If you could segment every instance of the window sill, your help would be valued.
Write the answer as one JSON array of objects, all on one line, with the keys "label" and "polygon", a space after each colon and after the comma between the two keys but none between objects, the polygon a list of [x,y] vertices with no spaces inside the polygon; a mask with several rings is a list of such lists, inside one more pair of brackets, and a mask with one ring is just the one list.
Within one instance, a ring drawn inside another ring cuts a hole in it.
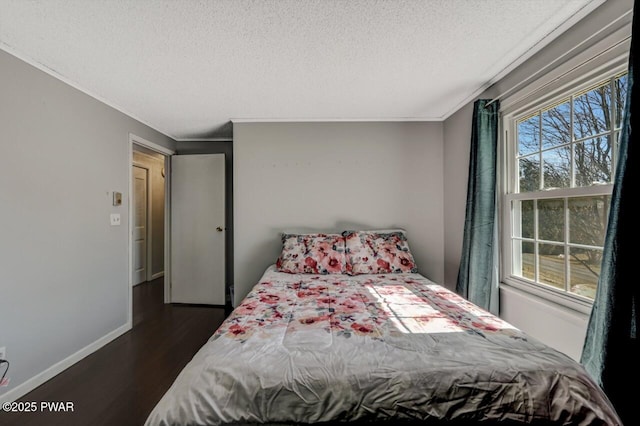
[{"label": "window sill", "polygon": [[501,282],[501,286],[505,286],[510,287],[544,300],[555,305],[589,316],[592,308],[593,302],[582,298],[557,291],[550,288],[545,288],[513,277],[509,277]]}]

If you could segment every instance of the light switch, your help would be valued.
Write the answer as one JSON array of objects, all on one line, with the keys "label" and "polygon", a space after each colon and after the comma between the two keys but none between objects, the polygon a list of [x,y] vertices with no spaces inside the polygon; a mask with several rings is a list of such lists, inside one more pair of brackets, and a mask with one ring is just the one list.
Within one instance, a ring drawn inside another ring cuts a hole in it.
[{"label": "light switch", "polygon": [[111,226],[120,226],[121,222],[121,215],[117,213],[112,213],[110,216],[110,220]]},{"label": "light switch", "polygon": [[122,193],[118,192],[113,192],[113,206],[120,206],[122,203]]}]

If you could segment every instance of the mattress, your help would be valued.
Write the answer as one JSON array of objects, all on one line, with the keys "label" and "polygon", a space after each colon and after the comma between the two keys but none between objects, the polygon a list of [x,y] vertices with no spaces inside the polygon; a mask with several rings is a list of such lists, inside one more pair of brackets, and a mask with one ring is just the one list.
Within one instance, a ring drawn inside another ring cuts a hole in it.
[{"label": "mattress", "polygon": [[147,418],[146,426],[173,425],[294,424],[358,422],[420,422],[424,424],[530,424],[621,425],[620,421],[606,396],[578,363],[419,274],[325,275],[280,273],[271,265],[252,290],[187,365]]}]

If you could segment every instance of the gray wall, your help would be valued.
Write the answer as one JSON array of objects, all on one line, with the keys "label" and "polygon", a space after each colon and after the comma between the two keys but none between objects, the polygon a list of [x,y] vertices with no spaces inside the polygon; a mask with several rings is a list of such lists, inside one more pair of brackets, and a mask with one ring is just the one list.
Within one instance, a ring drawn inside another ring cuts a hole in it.
[{"label": "gray wall", "polygon": [[[25,389],[37,381],[34,377],[111,333],[127,327],[129,294],[128,257],[129,141],[129,132],[172,149],[176,142],[163,135],[0,50],[0,207],[0,346],[6,346],[11,365],[9,386],[0,388],[0,396],[17,388]],[[112,228],[109,223],[109,213],[121,213],[122,226]],[[123,192],[123,206],[112,207],[112,191]]]},{"label": "gray wall", "polygon": [[334,232],[350,229],[402,227],[407,230],[409,243],[421,273],[438,283],[444,280],[443,227],[443,180],[442,123],[355,123],[333,122],[328,123],[234,123],[234,133],[235,299],[236,305],[257,282],[267,267],[275,262],[282,246],[278,235],[284,231],[319,231]]},{"label": "gray wall", "polygon": [[[445,285],[450,288],[455,288],[461,252],[464,223],[472,116],[473,107],[471,102],[444,121],[444,204],[445,214],[444,219]],[[520,292],[502,290],[501,295],[501,316],[508,321],[532,335],[574,357],[579,357],[586,324],[586,315],[554,306],[544,301]],[[507,90],[523,81],[544,68],[584,41],[589,40],[569,56],[567,60],[584,53],[592,46],[619,28],[625,26],[625,22],[621,21],[593,39],[592,36],[632,8],[633,0],[609,0],[512,72],[507,75],[479,97],[490,98]],[[559,63],[550,69],[561,67]]]},{"label": "gray wall", "polygon": [[226,233],[225,247],[226,255],[225,263],[226,289],[227,304],[231,304],[231,290],[234,280],[234,240],[233,236],[234,232],[233,213],[233,145],[232,141],[178,141],[176,148],[177,155],[202,154],[217,154],[221,153],[225,154],[225,211]]}]

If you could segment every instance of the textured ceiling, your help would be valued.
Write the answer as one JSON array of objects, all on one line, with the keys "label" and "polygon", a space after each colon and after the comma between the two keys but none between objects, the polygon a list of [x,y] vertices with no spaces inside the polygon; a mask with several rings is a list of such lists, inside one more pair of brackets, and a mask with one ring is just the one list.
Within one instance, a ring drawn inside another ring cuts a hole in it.
[{"label": "textured ceiling", "polygon": [[566,21],[583,15],[604,0],[343,0],[206,0],[122,0],[100,1],[74,0],[0,0],[0,47],[176,139],[230,137],[230,119],[319,120],[440,120],[445,118],[539,47],[542,39],[548,41]]}]

